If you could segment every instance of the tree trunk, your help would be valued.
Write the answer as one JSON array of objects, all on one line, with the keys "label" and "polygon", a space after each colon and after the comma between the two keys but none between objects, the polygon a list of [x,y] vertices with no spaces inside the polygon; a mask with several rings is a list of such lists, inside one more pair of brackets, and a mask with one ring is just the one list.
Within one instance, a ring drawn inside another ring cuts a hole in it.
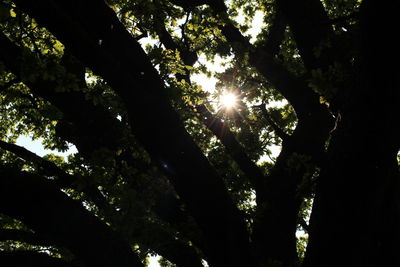
[{"label": "tree trunk", "polygon": [[[354,80],[354,85],[349,86],[341,110],[339,125],[332,135],[328,159],[321,171],[311,221],[310,242],[305,261],[305,267],[342,266],[345,262],[345,266],[400,266],[400,262],[397,254],[400,248],[398,241],[400,237],[399,182],[400,175],[396,157],[399,149],[399,113],[397,105],[400,98],[398,82],[395,71],[391,64],[393,51],[397,49],[395,42],[389,39],[385,32],[395,31],[392,13],[395,9],[387,3],[378,5],[378,1],[365,0],[361,10],[361,52],[358,62],[358,73]],[[386,19],[378,18],[376,14],[386,14]]]}]

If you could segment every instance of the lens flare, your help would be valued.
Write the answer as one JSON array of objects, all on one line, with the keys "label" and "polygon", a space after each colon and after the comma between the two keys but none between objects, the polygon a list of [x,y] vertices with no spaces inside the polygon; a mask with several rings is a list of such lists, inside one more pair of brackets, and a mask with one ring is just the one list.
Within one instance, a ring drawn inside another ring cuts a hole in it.
[{"label": "lens flare", "polygon": [[231,108],[235,107],[237,100],[237,96],[235,94],[231,93],[226,93],[222,95],[221,94],[220,101],[222,106],[226,108]]}]

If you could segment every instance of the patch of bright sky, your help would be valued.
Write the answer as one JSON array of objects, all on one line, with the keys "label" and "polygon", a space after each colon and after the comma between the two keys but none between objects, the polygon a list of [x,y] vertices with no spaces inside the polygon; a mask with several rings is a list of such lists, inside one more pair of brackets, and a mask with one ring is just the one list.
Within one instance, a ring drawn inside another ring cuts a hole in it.
[{"label": "patch of bright sky", "polygon": [[[265,24],[263,20],[263,12],[259,10],[258,9],[255,13],[254,17],[252,19],[252,24],[250,28],[245,33],[245,35],[249,35],[251,36],[250,41],[252,44],[255,41],[257,36],[261,31]],[[243,15],[243,11],[241,9],[239,12],[239,16],[234,19],[240,24],[243,24],[245,21],[245,19]]]},{"label": "patch of bright sky", "polygon": [[[208,69],[212,72],[222,72],[226,69],[228,65],[222,66],[232,58],[228,58],[224,59],[216,55],[213,62],[208,61],[204,55],[199,55],[199,62],[206,65]],[[191,76],[193,81],[202,86],[203,90],[207,92],[211,93],[215,91],[215,86],[218,80],[213,76],[209,77],[204,74],[195,74]],[[256,37],[261,31],[262,27],[266,24],[263,21],[263,13],[260,11],[256,11],[255,15],[252,21],[252,24],[248,31],[244,33],[251,36],[251,42],[255,41]],[[244,23],[245,20],[243,16],[242,17],[243,12],[239,10],[239,16],[235,18],[238,23]]]},{"label": "patch of bright sky", "polygon": [[148,267],[159,267],[160,265],[158,261],[159,261],[160,257],[161,256],[150,256],[152,257],[148,257]]},{"label": "patch of bright sky", "polygon": [[31,140],[33,139],[31,137],[22,135],[17,139],[16,144],[23,147],[39,156],[43,157],[44,155],[52,153],[53,154],[64,157],[66,159],[68,155],[76,153],[77,151],[76,147],[72,145],[70,146],[68,151],[64,152],[61,152],[53,150],[45,149],[42,143],[42,139]]},{"label": "patch of bright sky", "polygon": [[[209,78],[206,74],[202,73],[198,73],[200,74],[195,74],[191,75],[191,80],[202,87],[202,90],[211,93],[215,92],[215,87],[218,80],[212,75]],[[221,58],[220,56],[216,55],[213,62],[208,61],[204,55],[200,55],[198,60],[201,64],[205,64],[210,72],[222,72],[228,67],[223,65],[230,60],[230,58]]]}]

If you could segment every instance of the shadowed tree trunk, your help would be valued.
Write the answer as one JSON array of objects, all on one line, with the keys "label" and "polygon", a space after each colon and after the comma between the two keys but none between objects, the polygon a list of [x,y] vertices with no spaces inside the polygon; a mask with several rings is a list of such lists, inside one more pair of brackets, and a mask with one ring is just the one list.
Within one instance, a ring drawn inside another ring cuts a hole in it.
[{"label": "shadowed tree trunk", "polygon": [[[311,239],[304,266],[337,266],[345,263],[352,266],[399,266],[398,255],[400,234],[399,169],[396,157],[399,149],[399,112],[397,105],[400,96],[398,82],[394,69],[390,66],[392,52],[396,49],[398,41],[393,42],[381,29],[394,30],[392,11],[394,7],[387,5],[380,5],[377,1],[363,1],[361,17],[362,48],[358,62],[358,71],[355,83],[346,93],[346,99],[341,109],[341,121],[339,126],[332,134],[327,163],[323,167],[319,178],[314,207],[311,220]],[[378,18],[376,14],[386,14],[386,19]],[[339,247],[341,252],[336,252]]]}]

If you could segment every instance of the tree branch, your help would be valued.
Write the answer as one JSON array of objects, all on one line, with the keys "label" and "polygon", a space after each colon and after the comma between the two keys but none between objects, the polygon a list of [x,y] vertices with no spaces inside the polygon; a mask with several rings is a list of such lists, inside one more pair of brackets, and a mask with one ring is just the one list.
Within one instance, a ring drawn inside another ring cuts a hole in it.
[{"label": "tree branch", "polygon": [[200,114],[200,119],[205,125],[208,129],[212,131],[215,136],[219,139],[228,151],[239,167],[245,174],[249,179],[251,183],[254,187],[256,191],[263,190],[262,184],[265,179],[264,175],[259,167],[250,159],[242,146],[236,139],[233,133],[229,129],[229,127],[220,119],[212,115],[210,111],[203,105],[196,106],[196,108]]},{"label": "tree branch", "polygon": [[281,129],[274,121],[271,117],[267,110],[264,103],[259,106],[257,106],[261,111],[264,117],[272,128],[277,136],[281,138],[283,142],[287,141],[288,140],[290,136]]},{"label": "tree branch", "polygon": [[[30,162],[34,164],[45,174],[51,176],[55,176],[59,179],[55,181],[57,185],[61,188],[69,187],[72,188],[76,188],[76,183],[78,182],[78,178],[74,176],[67,174],[51,161],[46,160],[32,152],[24,148],[17,145],[8,143],[0,140],[0,148],[4,149],[13,153],[19,157]],[[107,201],[96,187],[92,186],[88,186],[82,190],[98,207],[104,209],[108,207],[109,205]]]},{"label": "tree branch", "polygon": [[0,229],[0,241],[19,241],[31,244],[31,245],[46,246],[50,246],[55,245],[49,240],[34,233],[16,229]]},{"label": "tree branch", "polygon": [[261,46],[259,49],[270,52],[268,53],[274,56],[274,55],[278,54],[280,48],[280,44],[281,44],[284,38],[285,28],[286,30],[287,21],[285,17],[279,8],[276,8],[276,10],[273,21],[272,20],[272,25],[267,33],[265,37],[265,41]]},{"label": "tree branch", "polygon": [[110,266],[129,267],[134,266],[141,267],[143,266],[138,257],[132,253],[130,247],[124,240],[109,227],[79,204],[57,189],[53,184],[42,177],[2,166],[0,169],[0,200],[2,204],[0,207],[0,212],[20,220],[37,233],[44,236],[56,244],[67,248],[80,259],[89,266]]},{"label": "tree branch", "polygon": [[0,140],[0,148],[8,151],[13,153],[19,157],[29,162],[34,163],[38,167],[44,171],[48,175],[54,175],[60,178],[62,181],[60,185],[65,186],[70,186],[73,182],[74,178],[72,176],[68,175],[63,171],[56,166],[53,162],[48,161],[44,159],[32,152],[28,150],[23,147]]},{"label": "tree branch", "polygon": [[[28,57],[33,55],[14,44],[2,33],[0,33],[0,41],[1,47],[8,53],[1,53],[0,58],[9,70],[20,79],[23,83],[27,85],[35,96],[40,96],[51,103],[64,113],[63,121],[57,124],[56,129],[61,136],[70,142],[75,144],[81,154],[89,158],[94,151],[96,147],[105,147],[112,151],[116,151],[126,146],[122,144],[124,126],[106,110],[100,106],[96,106],[90,101],[86,99],[84,94],[70,87],[77,86],[81,88],[86,87],[84,76],[85,68],[72,59],[70,54],[66,50],[61,64],[55,63],[59,69],[64,69],[69,75],[73,75],[77,84],[72,84],[70,80],[68,84],[62,84],[66,89],[60,93],[55,89],[60,87],[60,82],[56,81],[46,80],[41,77],[39,72],[35,74],[39,76],[33,81],[25,78],[29,75],[23,74],[24,55]],[[78,139],[74,136],[78,134],[86,138]],[[38,65],[34,65],[38,69],[42,68]],[[110,132],[109,129],[115,129]],[[33,64],[38,64],[34,61]],[[69,104],[74,102],[74,105]]]},{"label": "tree branch", "polygon": [[309,233],[310,227],[308,223],[307,225],[307,222],[303,219],[305,218],[299,217],[299,222],[298,222],[300,226],[304,229],[305,232]]},{"label": "tree branch", "polygon": [[[276,0],[277,4],[280,9],[286,16],[293,34],[301,56],[306,66],[309,70],[325,67],[333,62],[334,58],[332,54],[332,49],[328,52],[326,43],[334,36],[332,27],[329,23],[329,19],[325,11],[321,1],[317,0],[292,1],[286,0]],[[317,56],[317,49],[323,50],[322,56]]]},{"label": "tree branch", "polygon": [[55,257],[50,256],[45,253],[40,253],[32,251],[14,251],[12,252],[0,251],[0,262],[7,266],[14,267],[26,266],[39,267],[45,266],[60,267],[76,267],[79,266]]},{"label": "tree branch", "polygon": [[208,3],[209,0],[170,0],[170,2],[185,9],[192,8],[203,5]]}]

